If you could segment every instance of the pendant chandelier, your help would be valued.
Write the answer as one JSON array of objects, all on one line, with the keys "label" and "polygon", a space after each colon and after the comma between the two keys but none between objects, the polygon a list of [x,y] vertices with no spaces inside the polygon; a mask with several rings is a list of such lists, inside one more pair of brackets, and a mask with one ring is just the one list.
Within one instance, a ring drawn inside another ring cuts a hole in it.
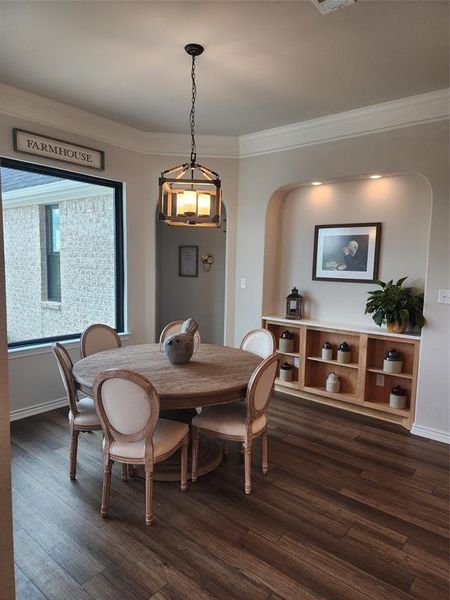
[{"label": "pendant chandelier", "polygon": [[196,57],[202,54],[204,49],[201,45],[192,43],[185,46],[185,50],[192,58],[191,70],[192,94],[190,117],[191,150],[190,161],[163,171],[159,180],[159,219],[170,225],[180,226],[219,227],[221,218],[221,182],[218,174],[208,168],[197,163],[195,135],[195,103],[197,93],[195,75],[195,63]]}]

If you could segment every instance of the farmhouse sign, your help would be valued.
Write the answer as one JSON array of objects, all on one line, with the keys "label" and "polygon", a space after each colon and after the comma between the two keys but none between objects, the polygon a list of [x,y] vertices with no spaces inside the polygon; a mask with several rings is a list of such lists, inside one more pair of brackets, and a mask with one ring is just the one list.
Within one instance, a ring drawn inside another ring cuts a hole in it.
[{"label": "farmhouse sign", "polygon": [[73,144],[60,140],[14,128],[13,130],[14,148],[16,151],[49,158],[100,170],[104,170],[104,152],[90,148]]}]

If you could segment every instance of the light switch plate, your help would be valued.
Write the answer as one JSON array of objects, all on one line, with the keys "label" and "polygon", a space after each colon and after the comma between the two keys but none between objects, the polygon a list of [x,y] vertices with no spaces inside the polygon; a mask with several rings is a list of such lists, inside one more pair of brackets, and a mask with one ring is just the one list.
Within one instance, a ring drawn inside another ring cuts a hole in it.
[{"label": "light switch plate", "polygon": [[242,289],[246,289],[247,285],[247,281],[245,277],[241,277],[243,278],[240,278],[240,286]]},{"label": "light switch plate", "polygon": [[385,376],[382,374],[377,374],[376,379],[376,385],[382,387],[384,387],[385,381]]},{"label": "light switch plate", "polygon": [[450,290],[448,289],[439,289],[438,294],[438,303],[443,304],[450,304]]}]

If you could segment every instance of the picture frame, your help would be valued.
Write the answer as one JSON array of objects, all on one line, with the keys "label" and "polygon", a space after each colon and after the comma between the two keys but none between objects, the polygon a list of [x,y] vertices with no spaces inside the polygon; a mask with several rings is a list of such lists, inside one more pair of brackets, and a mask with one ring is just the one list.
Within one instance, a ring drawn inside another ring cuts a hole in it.
[{"label": "picture frame", "polygon": [[198,277],[198,246],[190,246],[185,245],[179,246],[178,261],[178,275],[181,277]]},{"label": "picture frame", "polygon": [[373,283],[378,277],[379,260],[381,239],[381,222],[374,223],[332,224],[315,226],[313,260],[312,279],[318,281],[327,281],[357,283]]}]

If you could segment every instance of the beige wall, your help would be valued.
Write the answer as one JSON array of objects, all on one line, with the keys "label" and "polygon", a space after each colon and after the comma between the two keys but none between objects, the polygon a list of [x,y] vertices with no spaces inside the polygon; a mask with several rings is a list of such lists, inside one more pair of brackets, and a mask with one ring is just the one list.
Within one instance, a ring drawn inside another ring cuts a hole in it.
[{"label": "beige wall", "polygon": [[[450,321],[448,305],[437,304],[438,288],[449,288],[449,173],[448,122],[436,122],[292,150],[243,159],[240,162],[237,246],[238,266],[236,272],[236,285],[241,277],[247,277],[247,289],[236,286],[235,323],[235,338],[240,339],[245,332],[259,324],[262,312],[274,306],[274,290],[278,290],[274,269],[278,263],[278,257],[271,251],[271,239],[276,233],[275,221],[278,215],[275,204],[271,204],[269,209],[270,221],[266,232],[266,211],[273,195],[283,196],[287,187],[315,180],[346,179],[376,172],[410,173],[424,176],[424,185],[429,186],[432,202],[432,210],[426,269],[425,313],[428,323],[423,332],[420,365],[416,421],[417,426],[446,433],[450,433],[449,400],[449,341]],[[266,269],[264,265],[265,242],[268,250]],[[428,230],[428,223],[423,223],[424,230]],[[263,307],[263,298],[270,299]],[[405,255],[411,251],[405,247]]]},{"label": "beige wall", "polygon": [[339,182],[316,187],[309,185],[300,187],[288,192],[284,198],[271,201],[279,205],[278,232],[267,239],[267,244],[272,243],[272,248],[267,247],[267,253],[278,253],[274,282],[269,298],[264,299],[268,313],[283,314],[285,307],[285,297],[294,285],[305,294],[305,316],[309,318],[355,324],[374,325],[370,315],[365,316],[364,311],[368,289],[375,289],[374,284],[313,281],[311,276],[315,225],[324,224],[360,223],[382,222],[382,230],[379,265],[379,278],[386,280],[408,275],[407,283],[424,290],[431,212],[431,198],[429,186],[423,178],[413,175],[390,176],[377,180],[362,180]]},{"label": "beige wall", "polygon": [[[423,185],[429,186],[432,203],[432,211],[427,263],[425,312],[429,323],[423,332],[416,425],[433,430],[449,432],[449,307],[436,302],[438,288],[449,288],[448,122],[437,122],[418,126],[413,126],[251,158],[233,159],[208,158],[207,164],[222,175],[228,219],[226,276],[225,343],[238,343],[246,331],[259,325],[263,307],[263,299],[276,298],[278,290],[273,269],[279,263],[276,253],[268,254],[264,263],[265,241],[270,246],[271,238],[277,234],[277,203],[270,203],[269,215],[275,217],[266,223],[266,213],[270,200],[276,195],[282,198],[288,188],[315,179],[347,179],[378,171],[423,175]],[[143,154],[22,119],[2,115],[0,119],[0,155],[24,160],[24,156],[13,152],[11,134],[14,126],[106,150],[106,164],[105,177],[126,182],[128,251],[128,306],[130,343],[155,340],[156,221],[154,217],[156,208],[158,177],[161,170],[179,162],[181,157]],[[47,353],[11,359],[11,408],[15,409],[41,403],[49,399],[63,397],[52,356]],[[247,289],[242,289],[236,285],[241,277],[247,277]],[[62,168],[65,164],[35,159]],[[239,207],[237,202],[239,172]]]},{"label": "beige wall", "polygon": [[[30,121],[0,114],[0,156],[33,162],[71,170],[71,166],[61,162],[31,157],[14,152],[12,144],[12,128],[17,127],[103,150],[106,156],[106,167],[103,173],[73,166],[74,171],[124,182],[126,202],[128,316],[129,344],[155,341],[156,283],[156,211],[158,195],[158,178],[162,170],[177,164],[186,157],[174,156],[163,156],[139,153]],[[63,391],[51,351],[47,350],[42,354],[34,354],[10,358],[10,409],[16,410],[41,404],[45,402],[63,397]],[[237,183],[238,165],[236,159],[207,158],[206,164],[221,174],[228,220],[227,245],[230,249],[227,255],[225,292],[227,311],[225,322],[225,342],[231,344],[233,340],[234,323],[233,319],[236,221],[237,205]]]},{"label": "beige wall", "polygon": [[[223,344],[224,338],[225,282],[226,238],[226,224],[219,228],[191,228],[169,227],[161,221],[158,226],[158,243],[157,247],[158,261],[157,287],[158,291],[158,335],[169,321],[193,317],[199,324],[202,341],[208,343]],[[198,277],[179,277],[178,272],[178,249],[180,245],[198,245]],[[214,262],[208,272],[204,270],[200,257],[206,251],[214,257]]]}]

